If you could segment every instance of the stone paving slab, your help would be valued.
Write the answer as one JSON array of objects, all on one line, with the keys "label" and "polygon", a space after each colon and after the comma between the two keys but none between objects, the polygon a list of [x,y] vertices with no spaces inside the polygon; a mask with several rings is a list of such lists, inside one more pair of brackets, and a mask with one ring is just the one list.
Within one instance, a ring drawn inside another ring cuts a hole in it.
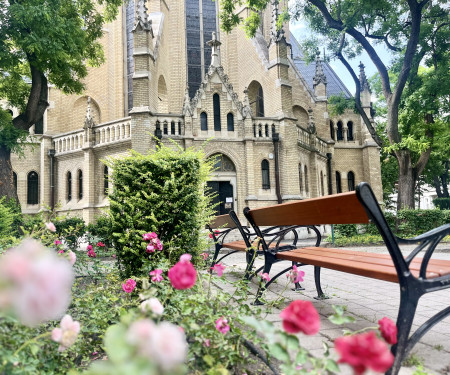
[{"label": "stone paving slab", "polygon": [[[312,355],[323,356],[322,342],[326,342],[329,346],[333,348],[333,340],[342,335],[342,329],[348,329],[353,331],[368,327],[376,327],[379,319],[386,316],[396,321],[399,303],[399,288],[398,284],[363,277],[326,269],[321,270],[322,290],[331,298],[321,301],[315,300],[316,293],[312,266],[304,266],[305,275],[303,285],[305,291],[292,291],[290,286],[286,288],[287,279],[282,276],[270,286],[264,297],[269,301],[273,301],[282,297],[286,298],[279,309],[273,308],[271,312],[266,318],[281,328],[280,311],[292,301],[297,299],[310,300],[317,309],[321,317],[321,330],[318,335],[312,336],[299,335],[302,345],[311,350]],[[431,329],[413,349],[412,354],[422,362],[427,372],[433,374],[450,375],[450,316]],[[420,299],[413,327],[413,332],[422,323],[437,312],[450,305],[450,288],[442,291],[426,295]],[[227,267],[224,274],[225,279],[236,281],[242,277],[245,267],[245,254],[237,253],[226,257],[222,263]],[[327,317],[333,313],[332,305],[344,305],[347,309],[347,313],[355,318],[355,322],[341,326],[337,326],[328,321]],[[439,246],[433,257],[437,259],[445,259],[450,260],[450,244],[444,244]],[[388,252],[381,246],[375,247],[353,247],[350,249],[368,252]],[[272,267],[271,275],[274,275],[288,266],[289,262],[279,262]],[[415,368],[403,366],[399,374],[404,375],[413,374]],[[254,278],[250,284],[252,295],[249,299],[253,299],[257,289],[257,282]],[[231,284],[219,283],[219,287],[231,293],[235,290]],[[351,369],[342,365],[343,374],[352,374]],[[255,263],[256,267],[262,266],[262,262],[259,258]],[[413,247],[406,247],[405,253],[411,251]]]}]

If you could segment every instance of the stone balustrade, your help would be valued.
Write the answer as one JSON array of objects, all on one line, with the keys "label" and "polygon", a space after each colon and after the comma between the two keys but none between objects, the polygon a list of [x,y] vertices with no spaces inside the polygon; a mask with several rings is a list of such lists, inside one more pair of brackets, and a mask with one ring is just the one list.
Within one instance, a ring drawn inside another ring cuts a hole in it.
[{"label": "stone balustrade", "polygon": [[95,135],[95,145],[102,145],[118,141],[127,140],[131,138],[131,118],[127,117],[119,120],[107,123],[94,126],[93,130]]},{"label": "stone balustrade", "polygon": [[256,118],[253,122],[253,129],[254,137],[260,140],[272,140],[272,133],[279,133],[280,128],[278,120],[265,118]]},{"label": "stone balustrade", "polygon": [[64,153],[69,152],[80,150],[82,149],[84,142],[84,130],[79,130],[65,133],[53,138],[53,147],[55,150],[56,154]]},{"label": "stone balustrade", "polygon": [[183,136],[185,133],[184,118],[180,115],[169,116],[165,115],[158,115],[157,113],[155,122],[156,128],[160,129],[163,137],[179,136]]}]

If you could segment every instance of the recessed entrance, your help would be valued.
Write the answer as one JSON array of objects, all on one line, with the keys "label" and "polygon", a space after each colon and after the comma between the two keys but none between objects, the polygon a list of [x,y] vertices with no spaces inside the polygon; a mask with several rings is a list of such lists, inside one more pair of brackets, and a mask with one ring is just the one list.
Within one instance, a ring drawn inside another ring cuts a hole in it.
[{"label": "recessed entrance", "polygon": [[234,205],[235,200],[236,170],[233,162],[226,156],[222,154],[215,154],[210,157],[214,162],[214,171],[212,172],[211,181],[207,181],[207,192],[213,196],[212,203],[214,203],[216,215],[221,215],[228,214],[231,210],[235,208]]}]

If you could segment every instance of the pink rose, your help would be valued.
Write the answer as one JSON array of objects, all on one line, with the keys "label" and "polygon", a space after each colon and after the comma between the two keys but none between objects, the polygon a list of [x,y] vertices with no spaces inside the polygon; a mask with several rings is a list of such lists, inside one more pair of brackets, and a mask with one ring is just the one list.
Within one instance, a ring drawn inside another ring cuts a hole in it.
[{"label": "pink rose", "polygon": [[93,250],[93,246],[90,244],[88,244],[86,250],[89,251]]},{"label": "pink rose", "polygon": [[216,328],[220,333],[225,334],[230,330],[230,326],[228,324],[228,320],[223,317],[222,317],[217,320],[216,319],[215,326]]},{"label": "pink rose", "polygon": [[153,242],[156,249],[156,250],[161,251],[163,248],[163,244],[159,241],[161,240],[157,239]]},{"label": "pink rose", "polygon": [[112,256],[115,260],[117,256],[116,255],[116,254],[113,254]]},{"label": "pink rose", "polygon": [[180,261],[183,262],[190,262],[192,258],[192,255],[188,254],[184,254],[180,256]]},{"label": "pink rose", "polygon": [[61,245],[63,243],[59,240],[55,240],[54,245],[55,243],[55,246]]},{"label": "pink rose", "polygon": [[207,253],[201,253],[200,256],[202,256],[205,261],[206,261],[206,260],[209,256],[209,254]]},{"label": "pink rose", "polygon": [[150,299],[143,301],[140,306],[142,312],[152,312],[156,315],[162,315],[164,310],[163,306],[157,298],[150,298]]},{"label": "pink rose", "polygon": [[99,247],[105,247],[105,244],[100,241],[99,241],[96,246]]},{"label": "pink rose", "polygon": [[39,242],[27,238],[17,247],[9,250],[0,257],[0,308],[10,311],[25,325],[34,326],[43,322],[61,317],[67,309],[71,299],[71,289],[74,276],[73,271],[68,262],[42,246]]},{"label": "pink rose", "polygon": [[122,288],[126,293],[130,293],[134,290],[136,286],[136,282],[132,279],[128,279],[123,285],[122,283]]},{"label": "pink rose", "polygon": [[156,239],[157,238],[157,234],[154,232],[150,232],[152,233],[147,233],[143,234],[143,238],[145,241],[149,241],[153,239]]},{"label": "pink rose", "polygon": [[46,228],[50,231],[52,232],[56,232],[56,228],[54,224],[51,222],[47,222],[49,223],[45,223]]},{"label": "pink rose", "polygon": [[313,335],[319,332],[320,326],[320,320],[319,315],[312,303],[308,301],[297,300],[290,303],[290,305],[279,314],[283,321],[283,327],[286,332],[291,333],[295,333],[302,332],[307,335]]},{"label": "pink rose", "polygon": [[182,290],[184,289],[188,289],[194,286],[197,278],[197,274],[195,269],[191,262],[182,262],[180,261],[173,266],[168,272],[168,276],[174,288]]},{"label": "pink rose", "polygon": [[51,337],[53,341],[60,343],[58,351],[63,351],[69,347],[73,345],[77,338],[78,334],[80,330],[80,325],[78,321],[73,321],[71,315],[65,315],[62,319],[60,325],[61,328],[55,328],[52,330]]},{"label": "pink rose", "polygon": [[93,249],[90,249],[88,252],[88,257],[95,258],[97,255]]},{"label": "pink rose", "polygon": [[152,276],[151,281],[154,282],[159,282],[163,280],[162,274],[163,270],[161,269],[157,269],[155,270],[150,272],[149,275]]},{"label": "pink rose", "polygon": [[206,339],[203,344],[205,347],[210,347],[210,339]]},{"label": "pink rose", "polygon": [[297,266],[293,265],[292,270],[286,275],[291,281],[293,283],[303,282],[303,277],[305,274],[305,272],[301,270],[298,269]]},{"label": "pink rose", "polygon": [[226,267],[220,263],[218,263],[211,267],[211,270],[217,272],[218,276],[221,277]]},{"label": "pink rose", "polygon": [[58,254],[63,254],[64,252],[64,250],[60,250],[59,249]]},{"label": "pink rose", "polygon": [[387,343],[393,345],[397,343],[397,328],[395,323],[390,319],[386,317],[385,317],[378,321],[380,333]]},{"label": "pink rose", "polygon": [[394,357],[385,342],[377,338],[376,333],[372,331],[370,332],[337,338],[335,341],[335,349],[340,355],[339,363],[346,363],[353,367],[355,374],[359,375],[364,373],[368,368],[376,372],[385,373],[392,365],[394,361]]},{"label": "pink rose", "polygon": [[153,253],[155,251],[155,247],[153,245],[149,244],[146,249],[146,252],[149,253]]},{"label": "pink rose", "polygon": [[73,266],[75,264],[76,260],[76,254],[73,252],[69,250],[67,254],[68,254],[70,264]]},{"label": "pink rose", "polygon": [[269,274],[268,273],[264,273],[260,272],[259,274],[262,280],[266,282],[269,282],[270,280]]}]

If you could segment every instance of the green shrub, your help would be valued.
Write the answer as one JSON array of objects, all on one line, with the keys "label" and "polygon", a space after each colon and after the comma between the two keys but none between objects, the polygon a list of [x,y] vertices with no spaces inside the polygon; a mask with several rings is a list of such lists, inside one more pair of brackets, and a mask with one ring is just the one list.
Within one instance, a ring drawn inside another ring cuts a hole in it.
[{"label": "green shrub", "polygon": [[4,197],[0,198],[0,238],[6,237],[7,236],[11,234],[13,224],[15,215],[13,211],[9,208],[5,202],[7,198]]},{"label": "green shrub", "polygon": [[84,235],[86,230],[86,226],[84,220],[80,218],[76,217],[64,217],[54,219],[53,222],[56,228],[56,233],[60,240],[64,240],[68,246],[72,249],[76,249]]},{"label": "green shrub", "polygon": [[411,210],[405,209],[397,212],[397,235],[400,237],[410,237],[418,235],[450,222],[450,210],[441,210],[437,209],[431,210]]},{"label": "green shrub", "polygon": [[436,208],[437,208],[441,210],[450,210],[450,198],[436,198],[432,201]]},{"label": "green shrub", "polygon": [[[114,190],[110,197],[110,208],[113,234],[112,238],[123,276],[130,277],[152,269],[158,257],[166,257],[173,265],[183,253],[189,253],[193,255],[194,260],[203,249],[199,234],[211,215],[209,197],[204,195],[204,188],[211,166],[204,159],[203,151],[185,150],[178,149],[174,150],[162,146],[156,151],[144,156],[134,151],[129,157],[109,161],[109,165],[113,171],[112,176]],[[142,237],[146,232],[156,232],[164,245],[163,251],[150,254],[145,253],[147,244]]]},{"label": "green shrub", "polygon": [[101,241],[108,247],[111,247],[112,243],[112,232],[113,234],[112,225],[112,220],[108,213],[105,213],[96,218],[95,223],[90,223],[86,228],[90,235],[97,237]]},{"label": "green shrub", "polygon": [[336,224],[338,225],[334,225],[334,232],[336,237],[342,237],[340,236],[346,237],[353,236],[358,234],[357,225],[355,224]]}]

